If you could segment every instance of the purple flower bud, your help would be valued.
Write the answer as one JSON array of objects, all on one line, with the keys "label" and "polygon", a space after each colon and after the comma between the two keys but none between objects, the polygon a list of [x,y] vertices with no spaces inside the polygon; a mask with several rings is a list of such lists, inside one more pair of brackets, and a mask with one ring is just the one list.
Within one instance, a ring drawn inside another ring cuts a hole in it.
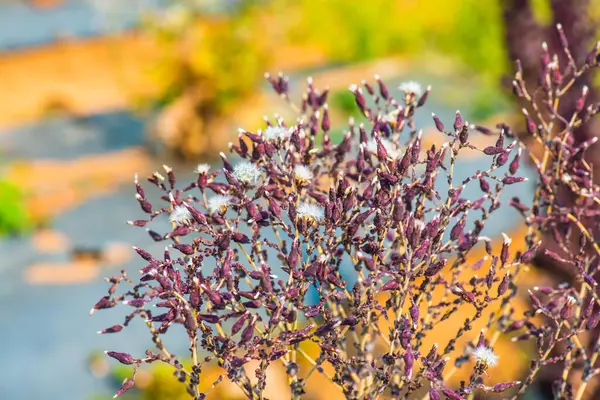
[{"label": "purple flower bud", "polygon": [[430,243],[428,239],[425,239],[418,249],[414,252],[413,256],[415,259],[419,259],[423,258],[429,249],[429,247]]},{"label": "purple flower bud", "polygon": [[90,311],[90,315],[91,315],[97,310],[111,308],[115,306],[116,302],[110,299],[110,296],[105,296],[100,299],[93,307]]},{"label": "purple flower bud", "polygon": [[508,333],[519,330],[525,325],[525,321],[523,320],[518,320],[509,325],[504,331],[504,333]]},{"label": "purple flower bud", "polygon": [[515,387],[521,384],[521,382],[519,381],[512,381],[514,382],[509,382],[501,383],[497,384],[492,387],[492,391],[497,393],[502,392]]},{"label": "purple flower bud", "polygon": [[253,337],[254,329],[256,320],[255,316],[248,324],[248,326],[242,331],[241,338],[239,344],[240,346],[250,342]]},{"label": "purple flower bud", "polygon": [[190,212],[193,218],[198,224],[202,225],[206,225],[207,221],[206,216],[196,209],[190,205],[184,202],[183,204]]},{"label": "purple flower bud", "polygon": [[383,145],[383,144],[380,139],[378,134],[375,134],[374,138],[375,138],[377,145],[377,157],[379,161],[384,162],[387,158],[387,151]]},{"label": "purple flower bud", "polygon": [[480,188],[483,192],[488,193],[490,192],[490,186],[488,182],[482,177],[480,177],[479,180]]},{"label": "purple flower bud", "polygon": [[466,218],[466,214],[465,213],[465,217],[461,218],[454,226],[451,230],[450,237],[451,240],[457,240],[463,233]]},{"label": "purple flower bud", "polygon": [[590,66],[595,64],[596,60],[596,56],[598,55],[598,51],[600,46],[600,42],[596,42],[594,46],[591,51],[587,55],[585,60],[585,64]]},{"label": "purple flower bud", "polygon": [[329,117],[328,109],[327,105],[325,105],[323,110],[323,117],[321,125],[321,129],[326,133],[329,132],[331,125],[331,123]]},{"label": "purple flower bud", "polygon": [[146,231],[155,242],[157,242],[162,241],[166,239],[163,235],[161,235],[153,230],[147,229]]},{"label": "purple flower bud", "polygon": [[405,352],[403,357],[405,366],[404,371],[405,375],[408,380],[412,379],[414,360],[414,356],[410,348]]},{"label": "purple flower bud", "polygon": [[510,153],[509,151],[503,151],[502,154],[499,155],[496,160],[496,165],[499,167],[503,166],[508,160]]},{"label": "purple flower bud", "polygon": [[209,323],[215,324],[219,322],[220,321],[220,317],[218,315],[208,314],[198,314],[198,320],[200,320]]},{"label": "purple flower bud", "polygon": [[385,284],[381,286],[380,291],[381,292],[385,291],[389,291],[398,290],[399,286],[398,282],[393,280],[386,282]]},{"label": "purple flower bud", "polygon": [[115,333],[120,332],[123,328],[123,326],[119,325],[114,325],[110,327],[99,331],[96,333],[100,334]]},{"label": "purple flower bud", "polygon": [[143,307],[148,301],[147,299],[139,298],[138,299],[124,300],[122,303],[126,305],[129,305],[133,307],[138,308]]},{"label": "purple flower bud", "polygon": [[540,301],[531,290],[528,290],[528,292],[529,296],[532,301],[532,304],[535,309],[539,309],[542,308],[542,305]]},{"label": "purple flower bud", "polygon": [[583,314],[582,314],[584,318],[588,318],[592,315],[595,303],[595,299],[593,298],[591,298],[583,312]]},{"label": "purple flower bud", "polygon": [[503,178],[502,183],[504,183],[506,185],[514,184],[515,183],[522,182],[527,180],[527,178],[521,177],[507,176]]},{"label": "purple flower bud", "polygon": [[454,126],[455,131],[460,131],[463,127],[464,124],[460,113],[457,109],[455,117]]},{"label": "purple flower bud", "polygon": [[508,272],[507,271],[504,277],[498,287],[498,297],[502,296],[507,290],[509,286],[510,280],[510,273]]},{"label": "purple flower bud", "polygon": [[502,233],[504,239],[501,251],[500,260],[503,266],[508,260],[509,256],[509,248],[512,241],[512,239],[508,237],[505,233]]},{"label": "purple flower bud", "polygon": [[130,354],[126,353],[110,351],[105,351],[105,354],[112,358],[116,359],[118,361],[123,364],[128,365],[134,364],[136,361]]},{"label": "purple flower bud", "polygon": [[560,23],[556,25],[560,41],[562,48],[566,51],[568,51],[569,46],[568,41],[561,24]]},{"label": "purple flower bud", "polygon": [[526,122],[527,132],[531,135],[537,134],[537,127],[535,123],[531,117],[528,114],[524,108],[523,111],[525,114],[526,118]]},{"label": "purple flower bud", "polygon": [[246,320],[250,315],[250,314],[246,312],[247,313],[242,314],[238,320],[232,325],[231,330],[232,335],[234,335],[241,330]]},{"label": "purple flower bud", "polygon": [[600,310],[599,310],[588,319],[586,323],[586,329],[589,330],[594,330],[597,326],[600,320]]},{"label": "purple flower bud", "polygon": [[145,260],[149,262],[151,262],[154,260],[150,253],[146,252],[146,251],[135,246],[133,246],[133,249]]},{"label": "purple flower bud", "polygon": [[378,75],[376,78],[381,96],[384,100],[388,100],[389,96],[389,92],[387,88]]},{"label": "purple flower bud", "polygon": [[444,395],[449,399],[454,400],[466,400],[461,395],[451,389],[450,389],[446,387],[442,387],[441,390]]},{"label": "purple flower bud", "polygon": [[127,224],[130,225],[140,227],[144,227],[149,222],[145,220],[135,220],[133,221],[127,221]]},{"label": "purple flower bud", "polygon": [[469,133],[469,129],[468,125],[464,124],[459,134],[459,140],[462,145],[466,145],[468,141]]},{"label": "purple flower bud", "polygon": [[139,204],[140,204],[141,209],[146,213],[151,214],[153,213],[153,210],[151,205],[149,202],[142,198],[138,195],[136,195],[136,199],[137,199]]},{"label": "purple flower bud", "polygon": [[366,106],[366,101],[363,94],[362,90],[356,85],[351,85],[349,89],[353,93],[355,97],[355,101],[360,110],[364,115],[368,117],[370,115],[370,111]]},{"label": "purple flower bud", "polygon": [[426,103],[428,96],[431,91],[431,86],[427,86],[426,90],[420,98],[417,104],[417,107],[422,107]]},{"label": "purple flower bud", "polygon": [[123,394],[134,386],[135,382],[133,379],[126,378],[123,383],[121,387],[115,394],[113,397],[114,398],[115,398]]},{"label": "purple flower bud", "polygon": [[250,243],[250,239],[246,235],[239,232],[234,232],[233,234],[232,232],[231,238],[237,243],[245,244]]},{"label": "purple flower bud", "polygon": [[425,270],[424,275],[427,277],[431,277],[435,275],[440,271],[442,270],[445,265],[446,265],[447,261],[446,259],[441,259],[441,260],[437,262],[432,264]]},{"label": "purple flower bud", "polygon": [[415,304],[413,304],[409,311],[410,311],[411,318],[414,326],[416,326],[418,325],[419,317],[419,309],[417,305]]},{"label": "purple flower bud", "polygon": [[411,161],[413,164],[418,162],[421,147],[422,131],[418,131],[417,137],[413,143],[411,149]]},{"label": "purple flower bud", "polygon": [[295,238],[292,243],[292,247],[289,254],[288,253],[287,261],[288,265],[292,270],[296,269],[298,265],[299,255],[299,242],[298,238]]},{"label": "purple flower bud", "polygon": [[439,392],[432,387],[429,391],[429,399],[432,400],[441,400],[441,398]]},{"label": "purple flower bud", "polygon": [[483,152],[487,155],[496,155],[504,152],[504,149],[501,147],[491,146],[487,146],[489,147],[484,148]]},{"label": "purple flower bud", "polygon": [[444,126],[440,119],[433,113],[432,112],[432,116],[437,130],[442,133],[444,132]]},{"label": "purple flower bud", "polygon": [[509,169],[510,173],[514,175],[518,170],[519,166],[522,149],[520,148],[519,148],[516,155],[511,163],[510,162]]},{"label": "purple flower bud", "polygon": [[193,255],[194,253],[194,248],[192,245],[184,244],[180,244],[177,243],[173,244],[173,247],[178,250],[182,253],[186,255]]},{"label": "purple flower bud", "polygon": [[576,299],[570,296],[569,296],[560,311],[560,316],[563,320],[567,320],[570,319],[573,314],[573,307],[576,302]]}]

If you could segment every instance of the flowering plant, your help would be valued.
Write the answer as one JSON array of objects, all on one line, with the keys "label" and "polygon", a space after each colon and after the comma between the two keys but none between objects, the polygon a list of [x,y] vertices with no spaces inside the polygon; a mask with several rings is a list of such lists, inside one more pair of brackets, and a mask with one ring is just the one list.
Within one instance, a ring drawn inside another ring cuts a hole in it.
[{"label": "flowering plant", "polygon": [[[267,370],[273,363],[285,366],[292,398],[302,397],[312,374],[323,374],[338,386],[349,399],[373,399],[381,396],[465,399],[484,392],[524,392],[542,366],[563,361],[567,374],[561,381],[560,393],[569,392],[568,377],[578,358],[584,361],[580,399],[590,378],[599,371],[594,367],[598,351],[588,357],[577,335],[596,326],[600,316],[594,278],[597,254],[584,249],[599,249],[586,222],[597,216],[598,191],[583,155],[594,139],[578,144],[571,139],[573,130],[598,112],[598,105],[585,107],[586,88],[574,116],[561,117],[558,111],[558,101],[584,71],[598,65],[596,46],[581,69],[571,60],[563,71],[556,60],[546,59],[542,76],[543,110],[516,73],[515,92],[533,108],[534,114],[525,111],[528,135],[543,147],[543,162],[530,152],[541,178],[531,208],[515,197],[509,203],[523,214],[529,228],[525,252],[511,252],[511,239],[506,235],[497,250],[482,232],[490,215],[500,209],[503,188],[524,181],[518,174],[524,143],[503,123],[493,130],[468,124],[458,111],[449,128],[434,114],[435,127],[448,139],[440,146],[425,147],[414,117],[431,93],[412,82],[403,85],[397,99],[382,81],[349,86],[366,123],[350,121],[340,143],[332,143],[326,90],[318,90],[310,79],[298,107],[291,101],[287,77],[266,75],[274,90],[300,114],[291,126],[278,117],[259,132],[240,130],[238,142],[229,145],[240,161],[221,153],[222,168],[215,171],[203,163],[196,168],[197,180],[181,187],[170,167],[147,179],[162,192],[161,203],[151,203],[136,176],[136,198],[148,218],[128,223],[143,228],[156,219],[168,217],[173,229],[163,234],[148,229],[152,239],[169,243],[162,257],[134,248],[146,264],[135,281],[124,272],[109,279],[110,291],[91,311],[125,304],[134,308],[122,324],[105,329],[102,333],[118,332],[138,315],[145,321],[156,350],[148,349],[144,357],[111,351],[107,355],[134,367],[133,377],[125,381],[117,396],[133,386],[137,370],[143,363],[169,363],[193,399],[204,399],[198,387],[206,364],[214,360],[226,372],[212,386],[226,378],[238,385],[248,398],[264,398]],[[577,284],[538,289],[545,297],[530,292],[534,308],[518,319],[510,305],[517,294],[516,278],[539,250],[541,234],[549,229],[556,232],[562,249],[571,236],[580,240],[578,249],[551,256],[577,267]],[[499,335],[520,330],[517,341],[536,337],[540,350],[524,382],[514,381],[486,385],[488,371],[502,361],[493,349]],[[167,349],[162,336],[177,323],[186,329],[191,361],[189,369]],[[425,347],[424,342],[444,321],[466,308],[472,313],[446,343]],[[490,163],[457,183],[453,169],[464,151],[479,151]],[[558,185],[564,184],[577,195],[573,205],[566,210],[555,195]],[[479,148],[469,140],[475,134],[495,135],[495,145]],[[452,388],[448,378],[457,369],[468,369],[469,379]],[[467,256],[479,246],[489,254],[470,266]],[[482,193],[475,200],[461,197],[465,188],[474,184]],[[308,342],[319,347],[316,355],[307,354],[302,345]],[[458,357],[450,358],[462,338],[468,338]],[[243,367],[253,360],[259,366],[251,374]],[[484,329],[473,333],[473,323],[486,320]],[[548,325],[540,325],[532,316],[542,313]],[[556,356],[553,352],[559,342],[566,347]],[[464,273],[466,269],[478,271],[480,276]],[[128,288],[117,294],[121,284]]]}]

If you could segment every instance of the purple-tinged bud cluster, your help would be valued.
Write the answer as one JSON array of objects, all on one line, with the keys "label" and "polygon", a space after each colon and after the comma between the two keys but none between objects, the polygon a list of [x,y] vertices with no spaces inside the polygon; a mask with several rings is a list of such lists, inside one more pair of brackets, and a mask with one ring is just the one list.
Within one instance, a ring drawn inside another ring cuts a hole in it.
[{"label": "purple-tinged bud cluster", "polygon": [[[142,359],[122,352],[106,352],[111,357],[134,368],[157,361],[171,364],[193,398],[204,398],[199,389],[201,366],[212,361],[250,398],[262,398],[268,366],[277,364],[287,371],[293,399],[301,398],[311,374],[325,374],[350,398],[373,398],[388,392],[398,398],[421,397],[428,389],[430,398],[471,399],[474,392],[524,391],[544,363],[586,353],[574,338],[582,332],[595,332],[600,319],[596,278],[600,250],[596,236],[600,194],[584,152],[596,142],[574,143],[571,131],[598,111],[598,106],[585,107],[587,89],[583,89],[574,115],[554,119],[532,105],[524,110],[526,134],[548,153],[541,159],[524,151],[526,144],[504,123],[493,129],[468,124],[459,111],[451,122],[432,116],[434,126],[448,138],[445,144],[426,145],[413,117],[432,92],[408,81],[397,90],[389,88],[378,76],[375,84],[349,85],[356,103],[365,120],[362,124],[349,123],[337,144],[329,136],[332,127],[327,102],[328,89],[318,90],[310,78],[299,106],[293,106],[287,76],[265,76],[275,91],[299,113],[297,121],[267,120],[265,129],[253,132],[240,129],[237,143],[230,143],[231,154],[220,153],[222,168],[199,164],[194,182],[180,185],[172,168],[164,167],[166,177],[157,172],[147,179],[162,195],[151,201],[135,176],[136,199],[148,218],[127,222],[147,230],[152,240],[166,242],[161,256],[133,247],[141,259],[139,279],[123,275],[110,278],[108,295],[101,298],[90,312],[124,304],[128,313],[124,322],[99,332],[116,334],[137,316],[145,320],[156,355],[149,350]],[[517,317],[511,304],[517,293],[516,277],[540,254],[571,266],[578,284],[530,290],[531,311]],[[515,342],[535,339],[541,348],[526,380],[484,385],[485,380],[503,360],[493,351],[499,334],[510,335]],[[530,229],[526,238],[487,238],[482,234],[489,215],[507,206],[517,209]],[[517,175],[524,155],[532,159],[540,177],[531,207],[515,197],[505,204],[499,202],[503,188],[526,180]],[[477,311],[440,347],[424,348],[423,342],[460,309]],[[191,364],[189,368],[168,351],[161,337],[174,325],[182,326],[189,342]],[[579,73],[560,70],[548,54],[543,82],[553,99],[559,99],[563,87]],[[479,151],[489,167],[458,181],[452,172],[463,151]],[[471,378],[456,388],[447,380],[447,364],[471,372]],[[579,200],[568,209],[557,198],[558,188],[568,188]],[[172,223],[171,231],[156,232],[148,227],[162,215]],[[495,138],[495,144],[479,148],[470,141],[478,132]],[[532,99],[518,72],[513,86],[518,96]],[[559,246],[554,251],[545,247],[540,233],[553,232]],[[593,354],[584,364],[583,375],[588,380],[597,373]],[[511,252],[512,240],[528,244],[523,252]],[[479,198],[465,198],[467,186],[483,192]],[[251,378],[244,366],[252,360],[260,361]],[[309,341],[317,350],[309,355],[298,346]],[[488,254],[476,261],[468,258],[475,248]],[[473,333],[475,320],[488,322],[484,331]],[[314,367],[304,371],[296,362],[302,359]],[[462,357],[454,353],[467,337]],[[135,374],[117,394],[132,387]],[[560,345],[566,350],[556,355],[550,350]],[[333,367],[334,375],[326,374],[324,366]],[[542,315],[546,320],[544,326],[534,317]]]}]

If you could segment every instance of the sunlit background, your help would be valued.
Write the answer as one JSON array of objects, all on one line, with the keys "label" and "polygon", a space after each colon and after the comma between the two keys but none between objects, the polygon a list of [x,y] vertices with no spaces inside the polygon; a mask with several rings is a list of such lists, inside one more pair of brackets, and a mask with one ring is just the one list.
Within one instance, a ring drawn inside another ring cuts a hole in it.
[{"label": "sunlit background", "polygon": [[[309,75],[319,87],[330,87],[329,105],[334,125],[341,127],[349,117],[358,117],[348,85],[379,75],[395,90],[405,80],[433,86],[428,104],[417,119],[429,141],[439,140],[430,117],[432,111],[449,122],[458,108],[469,122],[493,127],[498,121],[518,122],[514,112],[517,106],[506,85],[514,67],[510,60],[511,36],[505,34],[513,3],[528,3],[503,0],[172,0],[0,0],[0,314],[0,399],[110,399],[128,372],[103,356],[105,348],[142,353],[150,341],[141,323],[114,335],[96,335],[96,331],[120,322],[125,311],[89,314],[90,308],[107,289],[103,279],[124,268],[136,275],[140,266],[131,249],[133,244],[159,252],[164,245],[152,243],[145,231],[124,224],[139,215],[132,183],[135,172],[144,178],[166,163],[190,178],[197,162],[217,163],[216,157],[237,136],[237,127],[253,130],[263,127],[265,115],[293,118],[293,113],[270,90],[263,73],[281,71],[290,77],[293,93],[298,93]],[[128,399],[185,399],[187,395],[168,369],[151,368],[142,373]],[[527,362],[527,350],[506,343],[499,344],[505,363],[498,380],[517,378]],[[521,230],[517,215],[506,211],[488,222],[488,237]],[[531,1],[531,16],[542,28],[556,23],[549,0]],[[315,378],[305,398],[344,398],[333,386]],[[288,399],[285,376],[273,373],[269,385],[271,399]],[[476,156],[459,164],[459,177],[481,167]],[[225,383],[212,398],[235,399],[241,395]],[[588,6],[584,20],[598,21],[599,6]],[[215,379],[216,371],[205,370],[207,386]],[[182,355],[188,345],[174,341]],[[531,190],[526,184],[519,191]]]}]

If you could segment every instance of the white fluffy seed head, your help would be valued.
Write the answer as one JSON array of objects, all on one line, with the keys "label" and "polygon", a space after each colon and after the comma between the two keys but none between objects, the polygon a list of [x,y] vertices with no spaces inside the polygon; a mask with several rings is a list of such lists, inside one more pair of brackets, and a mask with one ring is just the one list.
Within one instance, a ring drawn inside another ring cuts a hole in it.
[{"label": "white fluffy seed head", "polygon": [[498,363],[499,356],[494,353],[492,349],[485,346],[478,346],[473,353],[473,354],[477,362],[482,364],[487,367],[495,367]]},{"label": "white fluffy seed head", "polygon": [[198,174],[207,174],[211,168],[209,164],[198,164],[194,172]]},{"label": "white fluffy seed head", "polygon": [[173,209],[169,216],[169,222],[179,225],[189,225],[193,221],[193,217],[190,211],[183,205],[179,205]]},{"label": "white fluffy seed head", "polygon": [[406,94],[410,94],[411,93],[417,95],[415,96],[420,96],[423,92],[422,86],[417,82],[415,81],[408,81],[400,84],[398,88]]},{"label": "white fluffy seed head", "polygon": [[298,217],[305,218],[316,221],[321,221],[324,217],[324,212],[323,208],[315,204],[307,202],[301,202],[297,209],[297,213]]},{"label": "white fluffy seed head", "polygon": [[284,127],[278,126],[268,126],[262,133],[263,137],[267,140],[269,141],[273,140],[284,139],[290,136],[291,134],[290,130]]},{"label": "white fluffy seed head", "polygon": [[259,178],[261,173],[258,167],[245,159],[234,166],[234,169],[232,174],[235,178],[241,182],[248,184],[255,184]]},{"label": "white fluffy seed head", "polygon": [[[395,144],[391,141],[387,139],[382,137],[380,140],[383,146],[387,153],[391,158],[396,159],[400,155]],[[373,154],[377,154],[377,142],[374,137],[367,142],[366,147],[369,152]]]},{"label": "white fluffy seed head", "polygon": [[312,172],[307,166],[301,165],[296,165],[294,168],[294,173],[297,179],[301,180],[302,181],[308,181],[313,180],[314,176]]},{"label": "white fluffy seed head", "polygon": [[231,197],[226,195],[215,195],[207,200],[207,208],[211,215],[217,212],[224,212],[230,204]]}]

